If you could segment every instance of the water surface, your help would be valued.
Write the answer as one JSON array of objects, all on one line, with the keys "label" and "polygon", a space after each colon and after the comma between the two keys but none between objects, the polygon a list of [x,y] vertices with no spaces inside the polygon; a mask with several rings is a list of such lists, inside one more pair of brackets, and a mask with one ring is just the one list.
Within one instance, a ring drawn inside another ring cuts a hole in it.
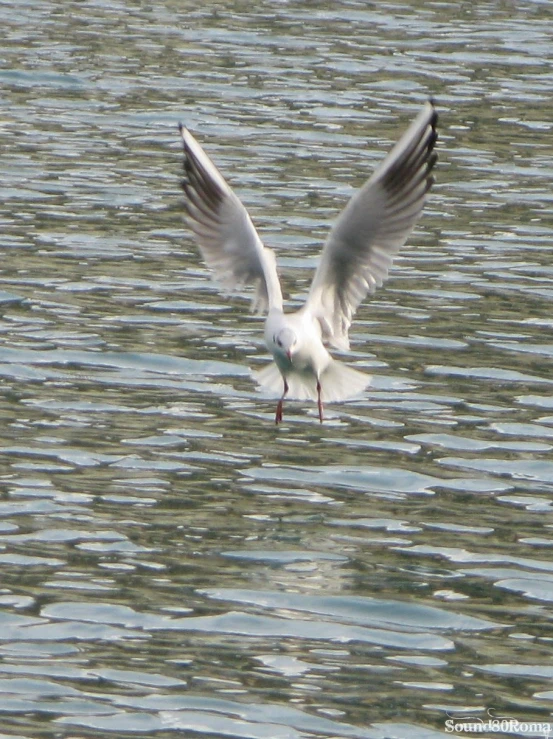
[{"label": "water surface", "polygon": [[[227,3],[53,2],[46,0],[0,7],[3,28],[1,141],[4,151],[1,189],[0,506],[0,708],[3,737],[224,737],[419,739],[446,736],[446,719],[486,720],[490,715],[553,723],[551,677],[553,431],[551,298],[552,42],[550,6],[542,2],[428,3]],[[312,404],[288,403],[283,426],[274,428],[274,401],[255,389],[249,371],[266,363],[261,324],[240,297],[218,295],[184,225],[178,182],[182,165],[176,124],[181,119],[198,135],[248,207],[265,241],[276,249],[291,304],[302,298],[330,223],[430,94],[441,112],[437,181],[423,217],[382,290],[358,312],[349,360],[374,376],[371,388],[356,401],[329,407],[322,427]]]}]

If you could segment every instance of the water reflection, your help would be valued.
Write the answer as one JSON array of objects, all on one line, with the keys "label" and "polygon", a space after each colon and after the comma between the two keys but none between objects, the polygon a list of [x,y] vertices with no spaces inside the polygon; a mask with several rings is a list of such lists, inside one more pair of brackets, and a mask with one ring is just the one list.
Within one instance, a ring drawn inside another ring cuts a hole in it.
[{"label": "water reflection", "polygon": [[[193,732],[206,736],[267,737],[438,737],[449,714],[549,719],[551,713],[550,668],[551,537],[552,444],[550,268],[551,75],[549,7],[539,2],[477,4],[311,4],[235,5],[56,3],[43,0],[0,10],[5,33],[0,79],[5,94],[0,136],[4,151],[0,214],[3,230],[1,285],[0,510],[0,710],[4,735],[29,739],[53,732],[106,737]],[[248,369],[265,363],[260,324],[241,299],[220,300],[180,220],[178,119],[200,133],[283,264],[286,289],[294,301],[304,290],[331,220],[430,92],[436,96],[442,116],[438,181],[424,218],[385,287],[360,313],[351,357],[375,377],[372,388],[357,401],[331,407],[321,428],[312,409],[291,403],[284,427],[274,430],[272,404],[253,386]]]}]

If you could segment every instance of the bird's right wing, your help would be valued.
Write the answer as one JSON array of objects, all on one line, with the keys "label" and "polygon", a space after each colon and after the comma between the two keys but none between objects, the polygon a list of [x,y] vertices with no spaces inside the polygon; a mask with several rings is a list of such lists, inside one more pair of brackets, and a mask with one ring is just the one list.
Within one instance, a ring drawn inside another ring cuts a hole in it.
[{"label": "bird's right wing", "polygon": [[184,165],[185,177],[182,182],[189,225],[207,265],[223,288],[233,291],[247,285],[253,285],[257,288],[251,309],[260,313],[272,308],[282,308],[282,295],[277,273],[274,253],[263,245],[245,207],[231,189],[195,138],[184,126],[179,125],[184,147]]}]

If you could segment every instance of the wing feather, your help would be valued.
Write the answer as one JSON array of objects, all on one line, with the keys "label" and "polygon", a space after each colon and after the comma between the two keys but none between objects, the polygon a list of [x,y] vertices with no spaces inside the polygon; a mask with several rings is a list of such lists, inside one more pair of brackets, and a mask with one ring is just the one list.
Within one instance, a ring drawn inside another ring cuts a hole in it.
[{"label": "wing feather", "polygon": [[217,280],[224,288],[232,291],[247,285],[255,286],[256,290],[251,309],[261,313],[273,307],[282,309],[282,296],[273,252],[263,245],[245,208],[197,141],[185,127],[179,125],[184,147],[184,165],[185,177],[182,182],[188,223],[194,235],[203,258]]},{"label": "wing feather", "polygon": [[335,347],[345,349],[349,347],[348,331],[357,308],[368,293],[373,293],[386,279],[393,259],[408,237],[421,214],[426,195],[433,183],[431,172],[438,158],[433,150],[436,141],[437,114],[432,101],[428,101],[408,129],[364,186],[352,197],[333,227],[325,244],[312,284],[306,306],[320,321],[325,339]]}]

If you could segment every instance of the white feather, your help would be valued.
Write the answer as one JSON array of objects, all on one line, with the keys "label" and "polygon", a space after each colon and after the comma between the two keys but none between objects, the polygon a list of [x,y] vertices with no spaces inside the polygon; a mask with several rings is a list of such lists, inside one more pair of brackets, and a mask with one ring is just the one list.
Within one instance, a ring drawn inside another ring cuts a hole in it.
[{"label": "white feather", "polygon": [[232,290],[248,285],[255,286],[254,308],[261,312],[268,311],[265,329],[266,343],[276,362],[253,374],[264,389],[281,396],[277,409],[276,422],[282,420],[282,401],[285,396],[300,400],[318,400],[319,416],[323,421],[322,403],[342,401],[361,393],[369,383],[370,377],[333,359],[325,348],[325,342],[341,350],[349,347],[349,328],[360,302],[385,281],[394,257],[411,232],[422,211],[426,195],[433,181],[431,172],[436,160],[433,150],[436,139],[437,114],[430,100],[372,176],[350,200],[338,218],[327,239],[305,305],[294,313],[285,314],[274,253],[263,245],[246,210],[192,134],[181,126],[185,158],[185,177],[183,184],[189,223],[205,261],[223,286]]},{"label": "white feather", "polygon": [[[370,383],[372,377],[337,360],[333,359],[320,376],[321,392],[321,401],[326,402],[340,402],[360,395]],[[289,389],[286,397],[295,400],[317,400],[316,377],[311,373],[303,373],[291,371],[286,377]],[[276,396],[281,396],[283,392],[283,379],[280,371],[276,363],[272,362],[261,370],[257,370],[252,373],[255,379],[263,389]]]}]

